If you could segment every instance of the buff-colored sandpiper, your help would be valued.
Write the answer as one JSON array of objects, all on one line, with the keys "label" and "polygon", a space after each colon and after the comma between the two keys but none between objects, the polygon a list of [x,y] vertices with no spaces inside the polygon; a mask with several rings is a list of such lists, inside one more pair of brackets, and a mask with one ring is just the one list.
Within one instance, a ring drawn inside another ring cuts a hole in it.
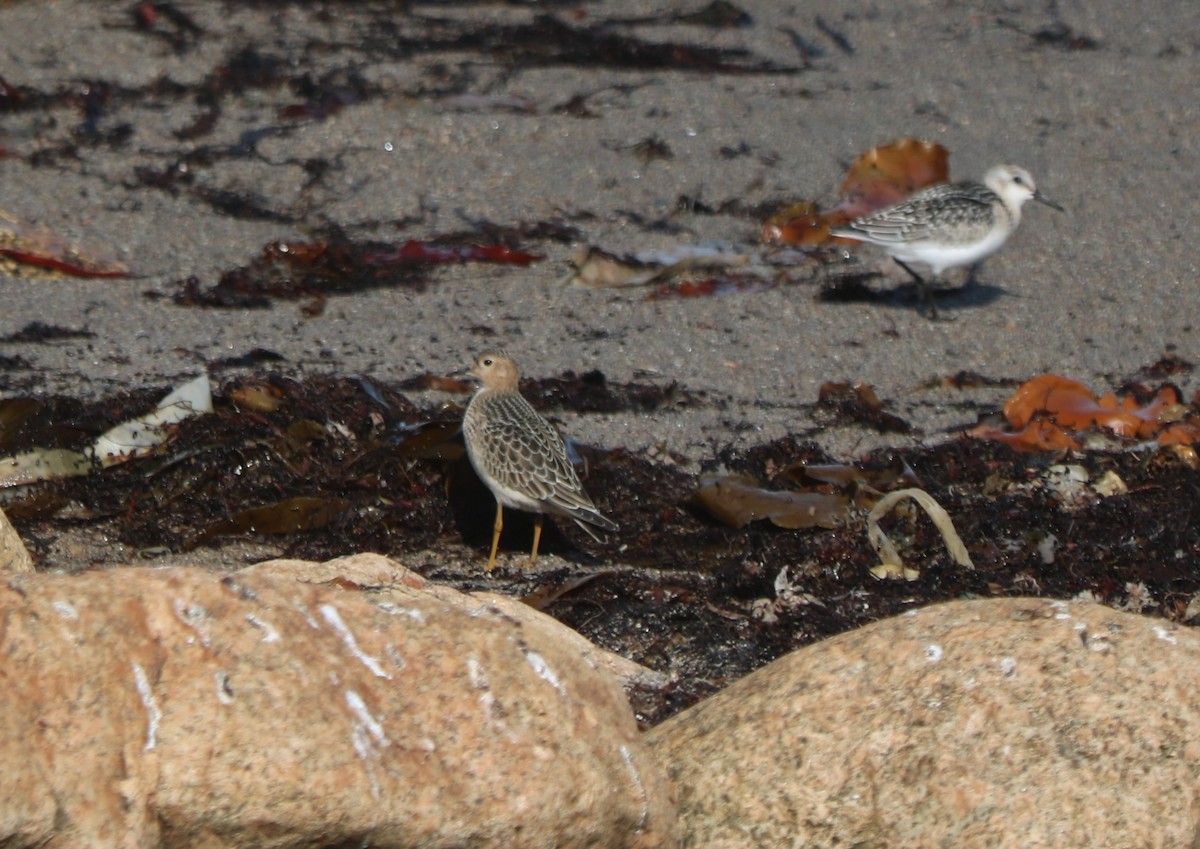
[{"label": "buff-colored sandpiper", "polygon": [[497,507],[492,543],[486,569],[490,571],[494,566],[502,527],[504,507],[536,513],[535,526],[530,565],[536,562],[545,513],[570,517],[594,538],[599,540],[591,525],[614,531],[619,527],[599,512],[585,492],[568,455],[564,441],[552,424],[539,414],[518,391],[519,369],[515,361],[503,351],[492,351],[479,355],[469,373],[482,382],[464,414],[463,432],[470,462],[478,475],[495,496]]}]

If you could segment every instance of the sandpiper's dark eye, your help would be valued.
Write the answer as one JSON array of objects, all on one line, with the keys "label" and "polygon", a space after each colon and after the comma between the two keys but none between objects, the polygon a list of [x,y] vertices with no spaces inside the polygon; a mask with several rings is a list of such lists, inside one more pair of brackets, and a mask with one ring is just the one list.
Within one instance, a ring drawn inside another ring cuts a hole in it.
[{"label": "sandpiper's dark eye", "polygon": [[493,358],[487,357],[482,360],[482,364],[489,367],[493,365]]},{"label": "sandpiper's dark eye", "polygon": [[1021,185],[1024,183],[1023,178],[1019,175],[1014,175],[1012,179],[1015,184]]}]

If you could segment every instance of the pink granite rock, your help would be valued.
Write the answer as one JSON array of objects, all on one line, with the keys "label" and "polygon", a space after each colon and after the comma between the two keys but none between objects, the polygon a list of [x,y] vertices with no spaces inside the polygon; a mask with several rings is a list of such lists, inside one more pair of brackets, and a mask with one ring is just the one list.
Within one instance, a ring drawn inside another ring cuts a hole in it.
[{"label": "pink granite rock", "polygon": [[266,561],[244,568],[239,574],[271,574],[309,583],[345,585],[349,583],[366,588],[386,587],[390,599],[401,599],[407,596],[436,598],[473,616],[485,615],[498,616],[533,629],[547,632],[548,637],[573,649],[590,665],[608,672],[625,688],[639,687],[661,689],[672,685],[673,677],[651,669],[622,656],[596,646],[576,631],[562,626],[558,621],[515,598],[485,591],[461,592],[451,587],[428,583],[420,575],[381,555],[365,553],[323,562],[282,559]]},{"label": "pink granite rock", "polygon": [[1090,604],[1018,598],[956,602],[929,607],[812,645],[777,661],[649,732],[648,740],[668,770],[678,796],[684,846],[711,849],[758,846],[927,847],[1056,847],[1188,847],[1200,846],[1200,635],[1191,629]]},{"label": "pink granite rock", "polygon": [[33,562],[24,544],[4,512],[0,509],[0,576],[6,572],[17,573],[30,573],[34,572]]},{"label": "pink granite rock", "polygon": [[356,573],[353,558],[341,562],[347,577],[332,584],[305,583],[267,569],[223,576],[192,569],[123,568],[72,575],[17,575],[0,586],[0,845],[64,847],[268,847],[354,845],[393,847],[653,847],[674,845],[675,823],[662,775],[645,750],[619,685],[561,640],[561,626],[542,627],[479,608],[473,613],[406,584],[402,569],[390,570],[400,592],[364,583],[390,573],[373,557]]}]

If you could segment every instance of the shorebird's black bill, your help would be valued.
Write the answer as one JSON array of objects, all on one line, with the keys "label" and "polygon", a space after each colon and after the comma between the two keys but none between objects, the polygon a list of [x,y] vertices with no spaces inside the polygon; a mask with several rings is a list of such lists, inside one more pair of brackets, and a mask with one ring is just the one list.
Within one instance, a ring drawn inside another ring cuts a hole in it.
[{"label": "shorebird's black bill", "polygon": [[1034,200],[1048,206],[1061,212],[1065,212],[1064,207],[1048,198],[1040,192],[1036,192],[1032,195]]}]

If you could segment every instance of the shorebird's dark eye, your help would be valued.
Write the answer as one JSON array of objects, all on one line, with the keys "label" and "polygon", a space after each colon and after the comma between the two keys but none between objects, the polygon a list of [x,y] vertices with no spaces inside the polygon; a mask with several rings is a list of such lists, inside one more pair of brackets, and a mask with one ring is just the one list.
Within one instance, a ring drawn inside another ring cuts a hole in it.
[{"label": "shorebird's dark eye", "polygon": [[1019,175],[1013,175],[1013,182],[1021,186],[1024,182],[1023,178]]},{"label": "shorebird's dark eye", "polygon": [[492,358],[484,358],[482,362],[483,366],[492,366],[493,362]]}]

